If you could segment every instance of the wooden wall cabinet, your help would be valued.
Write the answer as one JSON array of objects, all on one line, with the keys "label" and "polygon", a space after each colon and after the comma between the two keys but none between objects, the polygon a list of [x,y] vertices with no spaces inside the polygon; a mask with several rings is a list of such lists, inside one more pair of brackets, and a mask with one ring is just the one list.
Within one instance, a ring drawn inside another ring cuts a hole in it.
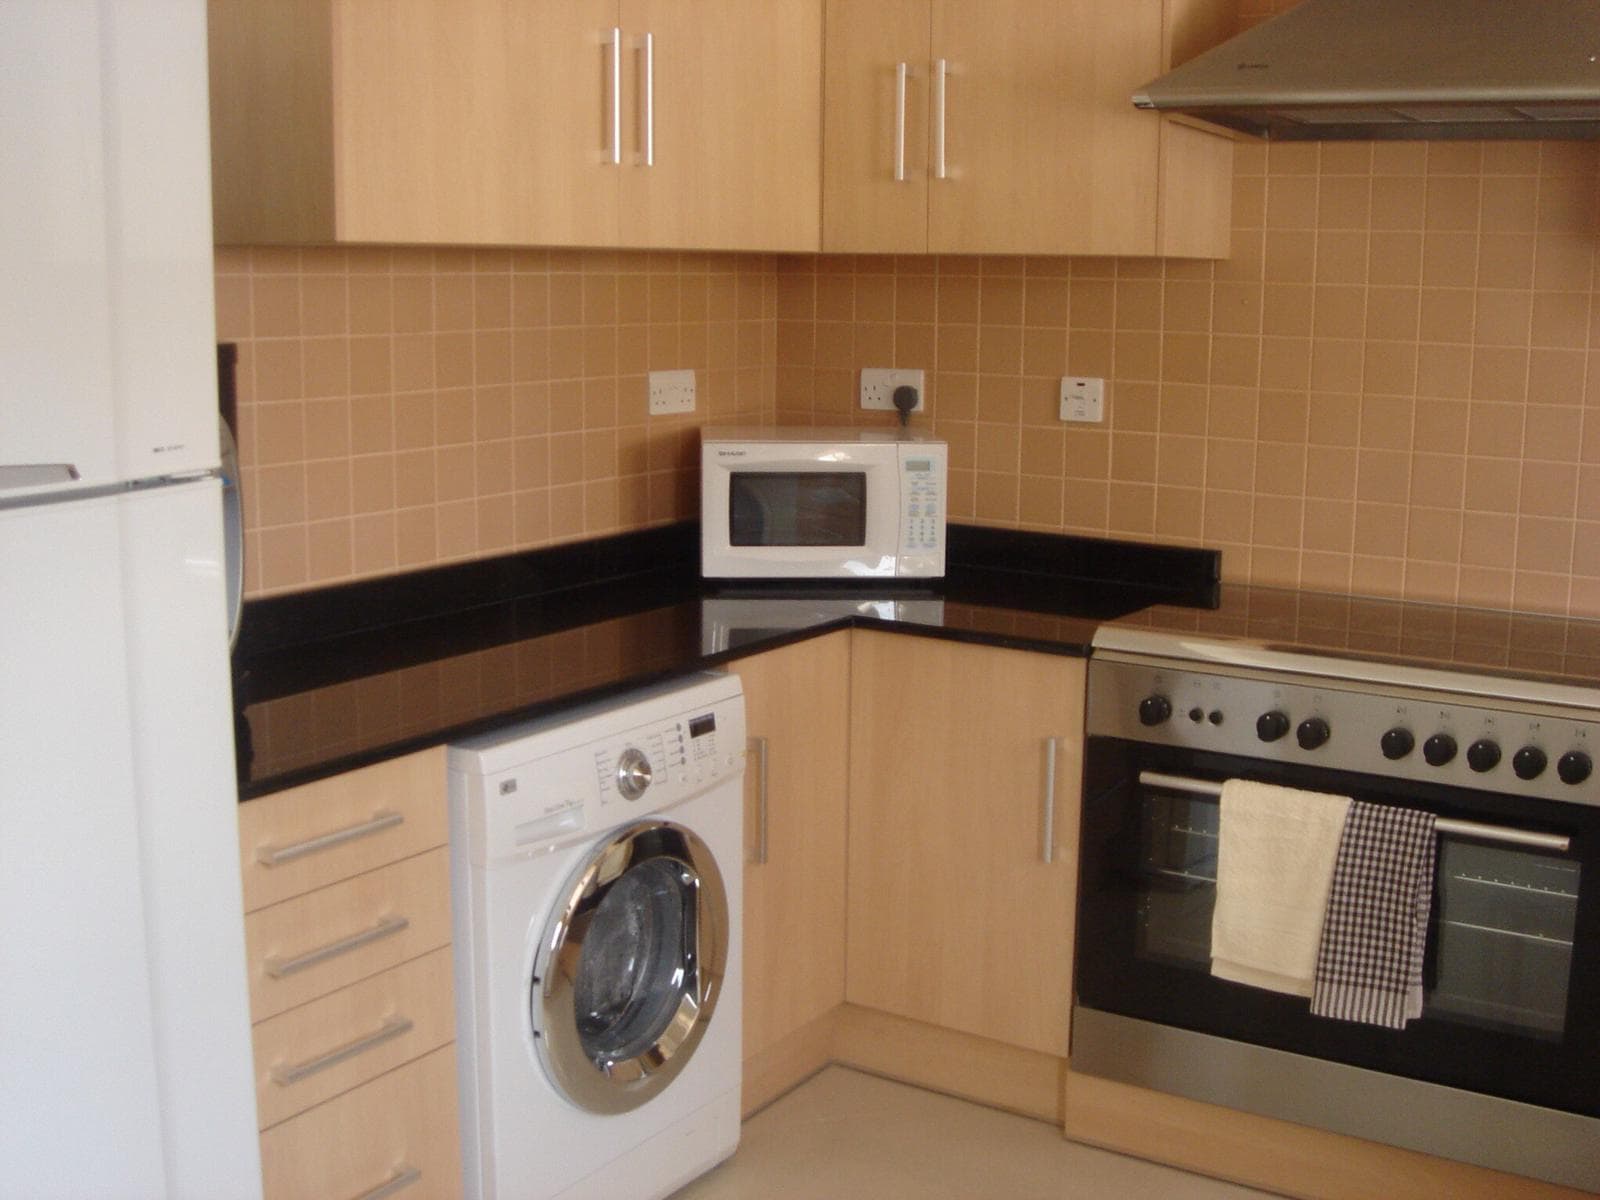
[{"label": "wooden wall cabinet", "polygon": [[380,243],[610,246],[815,251],[819,242],[821,0],[475,0],[440,5],[436,0],[212,0],[209,4],[215,233],[218,243]]},{"label": "wooden wall cabinet", "polygon": [[845,851],[850,722],[850,631],[843,631],[738,660],[731,668],[744,684],[747,730],[752,742],[746,773],[746,859],[744,879],[744,978],[743,1049],[747,1063],[772,1050],[793,1034],[837,1008],[844,1000],[845,958]]},{"label": "wooden wall cabinet", "polygon": [[853,634],[846,993],[848,1002],[1064,1059],[1068,1051],[1083,721],[1084,661],[1079,659],[860,629]]},{"label": "wooden wall cabinet", "polygon": [[1233,0],[1005,0],[983,5],[958,0],[828,0],[825,19],[823,249],[829,252],[1143,255],[1225,257],[1228,252],[1233,141],[1231,135],[1137,111],[1131,93],[1171,65],[1220,41],[1233,31]]},{"label": "wooden wall cabinet", "polygon": [[405,1186],[421,1197],[459,1197],[462,1184],[458,1135],[445,757],[442,746],[274,794],[240,806],[240,842],[265,1200],[372,1194]]}]

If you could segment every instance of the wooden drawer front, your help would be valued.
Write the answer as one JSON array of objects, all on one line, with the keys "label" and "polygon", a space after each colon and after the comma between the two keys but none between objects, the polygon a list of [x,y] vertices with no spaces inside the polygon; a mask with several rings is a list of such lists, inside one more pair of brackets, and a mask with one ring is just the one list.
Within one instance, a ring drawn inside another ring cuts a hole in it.
[{"label": "wooden drawer front", "polygon": [[451,931],[448,850],[441,848],[247,915],[245,925],[253,1020],[258,1022],[450,943]]},{"label": "wooden drawer front", "polygon": [[[262,1133],[264,1200],[345,1200],[377,1193],[407,1200],[441,1200],[461,1196],[462,1184],[458,1136],[455,1049],[453,1043]],[[418,1175],[408,1185],[379,1193],[386,1182],[408,1177],[413,1170]]]},{"label": "wooden drawer front", "polygon": [[244,908],[247,913],[447,843],[447,780],[444,748],[440,747],[385,762],[244,803],[239,809]]},{"label": "wooden drawer front", "polygon": [[265,1129],[454,1040],[455,1034],[452,998],[452,950],[447,946],[256,1025],[253,1031],[259,1125]]}]

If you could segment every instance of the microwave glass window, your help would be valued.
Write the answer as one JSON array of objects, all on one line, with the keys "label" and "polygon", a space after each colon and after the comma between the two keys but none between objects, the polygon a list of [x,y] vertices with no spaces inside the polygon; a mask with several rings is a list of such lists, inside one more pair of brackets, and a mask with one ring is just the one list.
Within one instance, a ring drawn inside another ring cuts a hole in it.
[{"label": "microwave glass window", "polygon": [[866,473],[855,472],[735,472],[730,477],[729,518],[730,545],[736,546],[864,546],[866,531]]}]

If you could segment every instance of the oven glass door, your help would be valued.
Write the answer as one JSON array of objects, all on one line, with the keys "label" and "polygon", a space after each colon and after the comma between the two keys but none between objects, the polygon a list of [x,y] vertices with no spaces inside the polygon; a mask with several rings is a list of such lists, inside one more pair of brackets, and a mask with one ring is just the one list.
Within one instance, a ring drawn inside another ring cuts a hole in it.
[{"label": "oven glass door", "polygon": [[[1283,778],[1278,765],[1098,738],[1089,741],[1077,979],[1080,1002],[1092,1008],[1588,1115],[1600,1115],[1600,992],[1595,953],[1575,949],[1597,944],[1596,851],[1600,814],[1588,809],[1327,772]],[[1427,808],[1440,815],[1569,835],[1572,849],[1566,854],[1441,834],[1425,966],[1423,1016],[1400,1031],[1312,1016],[1306,1000],[1215,979],[1208,973],[1219,825],[1217,798],[1139,781],[1140,771],[1214,782],[1237,776],[1344,794],[1372,802]]]}]

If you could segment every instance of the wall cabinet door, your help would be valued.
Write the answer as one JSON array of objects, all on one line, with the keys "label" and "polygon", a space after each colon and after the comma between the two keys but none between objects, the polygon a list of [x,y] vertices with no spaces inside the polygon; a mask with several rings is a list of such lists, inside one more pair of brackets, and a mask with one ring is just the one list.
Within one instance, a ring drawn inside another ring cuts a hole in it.
[{"label": "wall cabinet door", "polygon": [[853,642],[846,992],[848,1002],[1062,1057],[1068,1050],[1084,676],[1083,660],[909,636],[856,631]]},{"label": "wall cabinet door", "polygon": [[[754,741],[747,765],[743,1043],[747,1061],[842,1003],[844,996],[845,884],[844,879],[849,747],[850,632],[845,631],[760,654],[732,664],[744,683],[748,733]],[[766,795],[761,796],[763,758]]]},{"label": "wall cabinet door", "polygon": [[[829,0],[825,43],[824,250],[844,252],[1175,255],[1224,256],[1227,252],[1232,141],[1226,136],[1191,129],[1169,136],[1167,120],[1134,109],[1130,96],[1178,54],[1192,55],[1231,31],[1232,0],[1010,0],[980,6],[959,0],[897,0],[869,7],[858,0]],[[908,64],[902,105],[901,63]]]},{"label": "wall cabinet door", "polygon": [[703,249],[816,250],[819,239],[821,0],[772,0],[755,6],[731,0],[396,0],[291,0],[271,4],[210,0],[210,32],[215,222],[218,242],[339,242],[645,246]]}]

